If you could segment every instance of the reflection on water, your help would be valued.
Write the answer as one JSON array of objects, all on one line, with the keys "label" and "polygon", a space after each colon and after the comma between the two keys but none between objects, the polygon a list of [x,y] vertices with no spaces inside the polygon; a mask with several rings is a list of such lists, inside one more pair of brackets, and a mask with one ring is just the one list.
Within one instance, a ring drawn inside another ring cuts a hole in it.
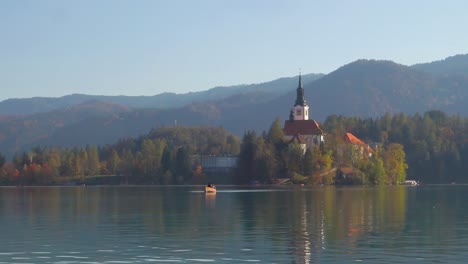
[{"label": "reflection on water", "polygon": [[399,263],[430,262],[457,263],[468,258],[468,254],[463,250],[468,244],[468,209],[464,204],[468,186],[452,186],[388,187],[312,187],[250,188],[220,187],[216,194],[204,194],[200,186],[186,187],[69,187],[0,188],[0,228],[1,236],[0,263],[120,263],[177,262],[183,263],[202,262],[230,263],[249,262],[272,263],[346,263],[360,261],[370,263]]}]

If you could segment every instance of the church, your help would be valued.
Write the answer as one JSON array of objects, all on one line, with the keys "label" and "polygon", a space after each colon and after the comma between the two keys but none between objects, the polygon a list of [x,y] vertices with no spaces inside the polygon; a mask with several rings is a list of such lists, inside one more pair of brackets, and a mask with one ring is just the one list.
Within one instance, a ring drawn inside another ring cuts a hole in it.
[{"label": "church", "polygon": [[290,111],[289,120],[286,120],[284,124],[284,129],[283,129],[285,138],[284,139],[288,142],[292,142],[296,141],[301,146],[305,154],[306,148],[312,149],[315,145],[319,145],[324,142],[324,132],[320,127],[317,121],[309,118],[309,107],[305,99],[304,90],[302,82],[301,73],[299,76],[299,83],[297,89],[296,88],[297,93],[296,100],[293,106]]}]

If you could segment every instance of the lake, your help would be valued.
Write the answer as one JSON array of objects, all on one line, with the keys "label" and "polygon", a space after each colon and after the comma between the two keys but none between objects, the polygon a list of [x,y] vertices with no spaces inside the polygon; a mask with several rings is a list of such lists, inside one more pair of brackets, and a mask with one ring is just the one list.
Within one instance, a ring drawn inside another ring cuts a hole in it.
[{"label": "lake", "polygon": [[0,187],[0,263],[205,263],[381,263],[464,263],[468,261],[468,185],[431,185],[425,186],[345,187],[246,187],[218,186],[218,194],[204,195],[201,186],[167,187],[139,186],[79,187]]}]

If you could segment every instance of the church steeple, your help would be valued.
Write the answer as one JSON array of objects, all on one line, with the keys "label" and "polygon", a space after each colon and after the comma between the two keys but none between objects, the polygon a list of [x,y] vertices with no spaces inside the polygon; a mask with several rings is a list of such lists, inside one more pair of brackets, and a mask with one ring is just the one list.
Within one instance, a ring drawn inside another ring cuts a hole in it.
[{"label": "church steeple", "polygon": [[304,94],[304,90],[302,82],[301,73],[299,75],[299,82],[298,86],[296,90],[297,90],[297,95],[295,103],[294,107],[295,106],[307,106],[307,102],[306,102]]},{"label": "church steeple", "polygon": [[291,110],[290,115],[290,119],[291,121],[298,120],[309,120],[309,107],[305,99],[304,90],[302,82],[302,76],[300,72],[299,77],[299,81],[297,89],[297,94],[295,103]]}]

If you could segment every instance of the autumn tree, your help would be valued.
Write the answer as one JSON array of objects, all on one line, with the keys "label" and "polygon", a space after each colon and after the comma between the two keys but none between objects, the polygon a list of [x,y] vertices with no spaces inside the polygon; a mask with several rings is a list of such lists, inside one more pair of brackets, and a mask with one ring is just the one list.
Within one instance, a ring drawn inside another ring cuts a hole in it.
[{"label": "autumn tree", "polygon": [[91,175],[95,175],[99,173],[100,169],[100,162],[97,148],[95,146],[91,145],[88,144],[86,147],[87,160],[87,164],[88,174]]},{"label": "autumn tree", "polygon": [[387,150],[383,153],[384,164],[385,170],[388,177],[389,182],[393,184],[402,184],[406,179],[406,171],[408,167],[406,162],[405,153],[401,144],[393,143],[388,146]]},{"label": "autumn tree", "polygon": [[112,176],[113,175],[117,175],[119,171],[121,160],[118,153],[115,149],[113,149],[109,158],[107,165],[108,165],[108,169]]}]

